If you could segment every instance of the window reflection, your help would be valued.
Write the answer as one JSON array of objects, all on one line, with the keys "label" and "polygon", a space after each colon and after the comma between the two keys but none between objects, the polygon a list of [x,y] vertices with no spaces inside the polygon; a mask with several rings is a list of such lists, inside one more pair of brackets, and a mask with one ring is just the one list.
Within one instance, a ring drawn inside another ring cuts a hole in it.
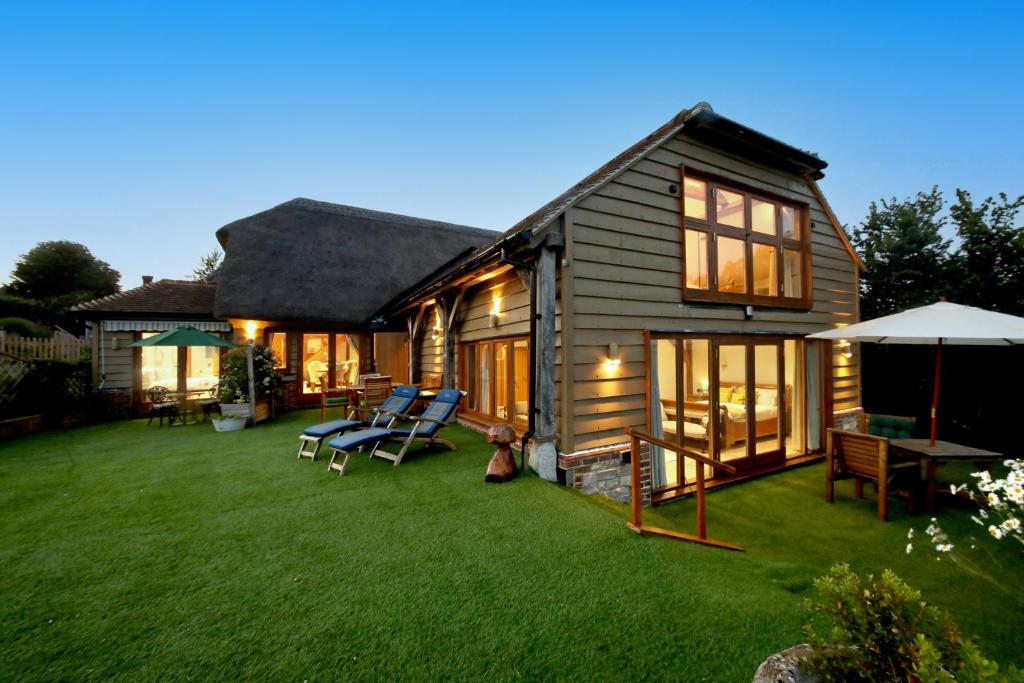
[{"label": "window reflection", "polygon": [[684,179],[684,211],[686,216],[700,220],[707,220],[707,184],[701,180],[688,177]]},{"label": "window reflection", "polygon": [[776,253],[776,247],[769,245],[754,243],[753,248],[753,294],[764,296],[776,296],[778,292],[778,279]]},{"label": "window reflection", "polygon": [[724,292],[731,292],[742,293],[746,291],[745,270],[746,272],[744,242],[738,239],[718,237],[716,242],[718,267],[718,290]]},{"label": "window reflection", "polygon": [[715,188],[716,202],[716,219],[719,224],[735,227],[742,229],[746,227],[744,208],[744,196],[741,194],[720,188]]},{"label": "window reflection", "polygon": [[798,298],[802,297],[802,255],[800,251],[791,249],[784,249],[784,267],[783,278],[784,296],[792,298]]},{"label": "window reflection", "polygon": [[752,229],[756,232],[773,235],[776,235],[775,212],[775,204],[754,198],[751,198],[751,211]]},{"label": "window reflection", "polygon": [[694,230],[685,230],[686,240],[686,286],[689,288],[707,290],[709,286],[708,277],[708,233]]}]

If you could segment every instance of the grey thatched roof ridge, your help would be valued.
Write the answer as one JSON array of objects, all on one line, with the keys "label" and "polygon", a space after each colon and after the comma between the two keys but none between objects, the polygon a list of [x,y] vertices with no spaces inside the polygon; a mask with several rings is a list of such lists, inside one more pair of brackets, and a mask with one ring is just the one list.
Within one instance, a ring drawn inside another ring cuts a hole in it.
[{"label": "grey thatched roof ridge", "polygon": [[221,317],[284,321],[316,321],[361,327],[388,301],[462,256],[493,240],[495,231],[302,198],[297,198],[227,225],[216,232],[226,255],[217,277],[216,314]]}]

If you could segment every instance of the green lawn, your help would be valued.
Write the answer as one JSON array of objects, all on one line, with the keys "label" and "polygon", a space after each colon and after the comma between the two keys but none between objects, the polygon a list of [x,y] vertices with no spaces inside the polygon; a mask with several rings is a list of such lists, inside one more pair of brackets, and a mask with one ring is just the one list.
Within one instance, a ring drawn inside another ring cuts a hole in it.
[{"label": "green lawn", "polygon": [[[241,433],[215,434],[210,426],[159,428],[134,421],[43,434],[0,445],[0,680],[101,679],[105,678],[229,680],[242,677],[290,680],[600,679],[748,680],[764,656],[801,641],[800,627],[812,579],[840,559],[862,570],[894,569],[935,603],[951,609],[966,631],[980,635],[985,651],[1003,662],[1020,661],[1020,603],[1013,597],[1024,576],[1019,556],[1004,551],[998,559],[1003,586],[929,553],[904,554],[906,528],[912,523],[897,501],[892,523],[878,523],[872,502],[853,502],[849,484],[840,485],[835,505],[824,504],[821,464],[716,491],[708,497],[710,533],[748,548],[741,554],[635,535],[625,530],[626,507],[525,476],[501,487],[482,483],[491,448],[469,430],[448,428],[461,449],[410,458],[401,467],[356,456],[345,478],[326,474],[326,463],[295,460],[296,433],[317,414],[305,411]],[[687,501],[658,508],[650,521],[690,531],[694,505]],[[944,513],[942,521],[951,529],[971,531],[964,512]]]}]

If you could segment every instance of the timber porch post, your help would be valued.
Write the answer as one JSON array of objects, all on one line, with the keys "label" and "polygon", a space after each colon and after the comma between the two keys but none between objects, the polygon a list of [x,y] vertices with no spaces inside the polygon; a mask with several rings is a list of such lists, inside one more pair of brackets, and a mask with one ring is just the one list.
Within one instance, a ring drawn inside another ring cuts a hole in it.
[{"label": "timber porch post", "polygon": [[555,380],[556,376],[555,361],[556,336],[555,329],[555,313],[557,250],[561,245],[561,235],[550,235],[540,248],[537,260],[537,291],[531,294],[536,297],[537,325],[537,348],[534,353],[536,368],[536,417],[534,443],[530,450],[529,465],[542,478],[552,482],[557,481],[557,470]]},{"label": "timber porch post", "polygon": [[457,389],[456,351],[458,341],[455,321],[465,289],[454,291],[450,290],[437,296],[436,300],[443,331],[442,366],[442,388],[449,389]]}]

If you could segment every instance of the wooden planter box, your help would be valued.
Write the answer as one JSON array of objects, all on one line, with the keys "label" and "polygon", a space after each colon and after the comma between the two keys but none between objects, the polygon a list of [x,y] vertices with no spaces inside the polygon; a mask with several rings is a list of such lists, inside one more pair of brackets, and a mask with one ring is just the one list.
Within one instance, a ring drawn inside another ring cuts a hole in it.
[{"label": "wooden planter box", "polygon": [[0,441],[40,431],[43,429],[43,417],[39,415],[28,416],[15,418],[0,421]]},{"label": "wooden planter box", "polygon": [[253,423],[263,422],[273,416],[273,409],[272,400],[257,400],[254,413],[250,408],[250,403],[243,403],[221,404],[220,411],[222,415],[235,415],[246,418]]}]

